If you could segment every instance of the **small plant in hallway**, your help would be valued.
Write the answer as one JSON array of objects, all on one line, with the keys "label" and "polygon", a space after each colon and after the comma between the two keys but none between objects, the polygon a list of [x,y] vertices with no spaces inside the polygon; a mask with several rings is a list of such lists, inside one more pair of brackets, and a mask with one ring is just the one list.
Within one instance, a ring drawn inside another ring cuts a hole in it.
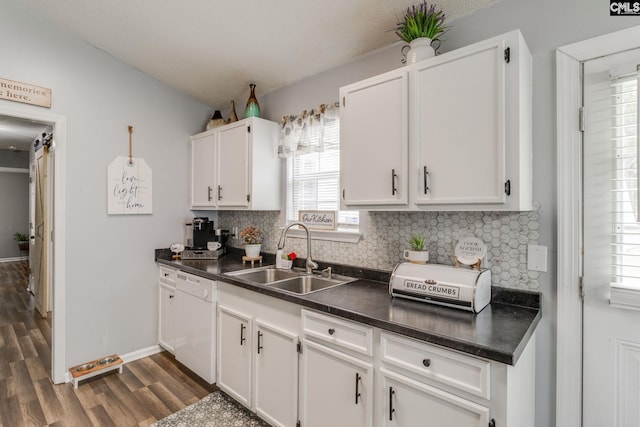
[{"label": "small plant in hallway", "polygon": [[16,232],[13,236],[17,243],[18,243],[18,247],[20,251],[24,251],[28,250],[29,246],[28,238],[27,234]]}]

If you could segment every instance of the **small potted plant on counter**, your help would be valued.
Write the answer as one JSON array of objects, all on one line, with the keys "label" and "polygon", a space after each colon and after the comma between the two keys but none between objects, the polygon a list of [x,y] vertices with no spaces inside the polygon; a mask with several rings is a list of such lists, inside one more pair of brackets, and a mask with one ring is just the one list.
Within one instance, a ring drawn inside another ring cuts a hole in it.
[{"label": "small potted plant on counter", "polygon": [[253,226],[249,226],[241,230],[239,236],[245,243],[245,253],[247,257],[258,257],[260,254],[261,245],[263,237],[263,233],[261,229]]},{"label": "small potted plant on counter", "polygon": [[404,250],[404,258],[408,260],[413,263],[426,264],[429,258],[429,252],[425,249],[426,247],[427,239],[421,235],[416,235],[412,236],[409,242],[411,247],[411,249]]}]

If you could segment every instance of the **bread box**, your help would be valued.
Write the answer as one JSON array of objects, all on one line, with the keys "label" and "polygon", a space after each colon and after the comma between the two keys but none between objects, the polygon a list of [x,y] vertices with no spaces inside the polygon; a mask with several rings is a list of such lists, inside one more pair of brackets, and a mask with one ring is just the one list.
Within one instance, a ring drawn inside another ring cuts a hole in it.
[{"label": "bread box", "polygon": [[490,303],[491,295],[491,271],[487,269],[479,270],[435,264],[418,264],[406,262],[396,265],[391,275],[389,285],[389,292],[394,297],[399,297],[457,308],[475,312],[479,312]]}]

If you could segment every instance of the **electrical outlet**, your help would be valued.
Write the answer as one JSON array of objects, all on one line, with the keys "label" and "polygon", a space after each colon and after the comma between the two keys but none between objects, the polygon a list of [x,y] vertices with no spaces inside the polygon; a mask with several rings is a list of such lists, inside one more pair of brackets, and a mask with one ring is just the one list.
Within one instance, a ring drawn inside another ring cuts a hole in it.
[{"label": "electrical outlet", "polygon": [[547,246],[528,245],[527,250],[527,266],[528,270],[534,271],[547,272]]}]

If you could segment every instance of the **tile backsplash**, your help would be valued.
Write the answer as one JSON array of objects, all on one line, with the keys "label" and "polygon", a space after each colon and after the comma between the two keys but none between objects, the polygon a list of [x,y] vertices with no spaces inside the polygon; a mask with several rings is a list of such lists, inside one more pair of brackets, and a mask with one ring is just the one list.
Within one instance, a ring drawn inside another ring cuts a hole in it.
[{"label": "tile backsplash", "polygon": [[[360,212],[366,223],[363,238],[357,243],[351,243],[321,240],[312,240],[312,255],[315,260],[382,270],[391,270],[397,263],[405,261],[402,256],[404,249],[408,249],[411,236],[415,234],[427,236],[430,263],[453,265],[454,249],[459,239],[472,236],[479,238],[487,244],[487,254],[482,266],[491,269],[493,285],[528,290],[539,290],[539,271],[527,271],[527,245],[538,245],[539,216],[540,204],[534,201],[534,210],[524,212]],[[218,211],[218,227],[228,229],[235,226],[240,230],[246,226],[257,226],[264,230],[263,252],[275,253],[282,226],[282,218],[279,211]],[[295,251],[299,256],[306,257],[306,240],[287,237],[285,252]],[[231,246],[242,247],[243,241],[230,239]]]}]

